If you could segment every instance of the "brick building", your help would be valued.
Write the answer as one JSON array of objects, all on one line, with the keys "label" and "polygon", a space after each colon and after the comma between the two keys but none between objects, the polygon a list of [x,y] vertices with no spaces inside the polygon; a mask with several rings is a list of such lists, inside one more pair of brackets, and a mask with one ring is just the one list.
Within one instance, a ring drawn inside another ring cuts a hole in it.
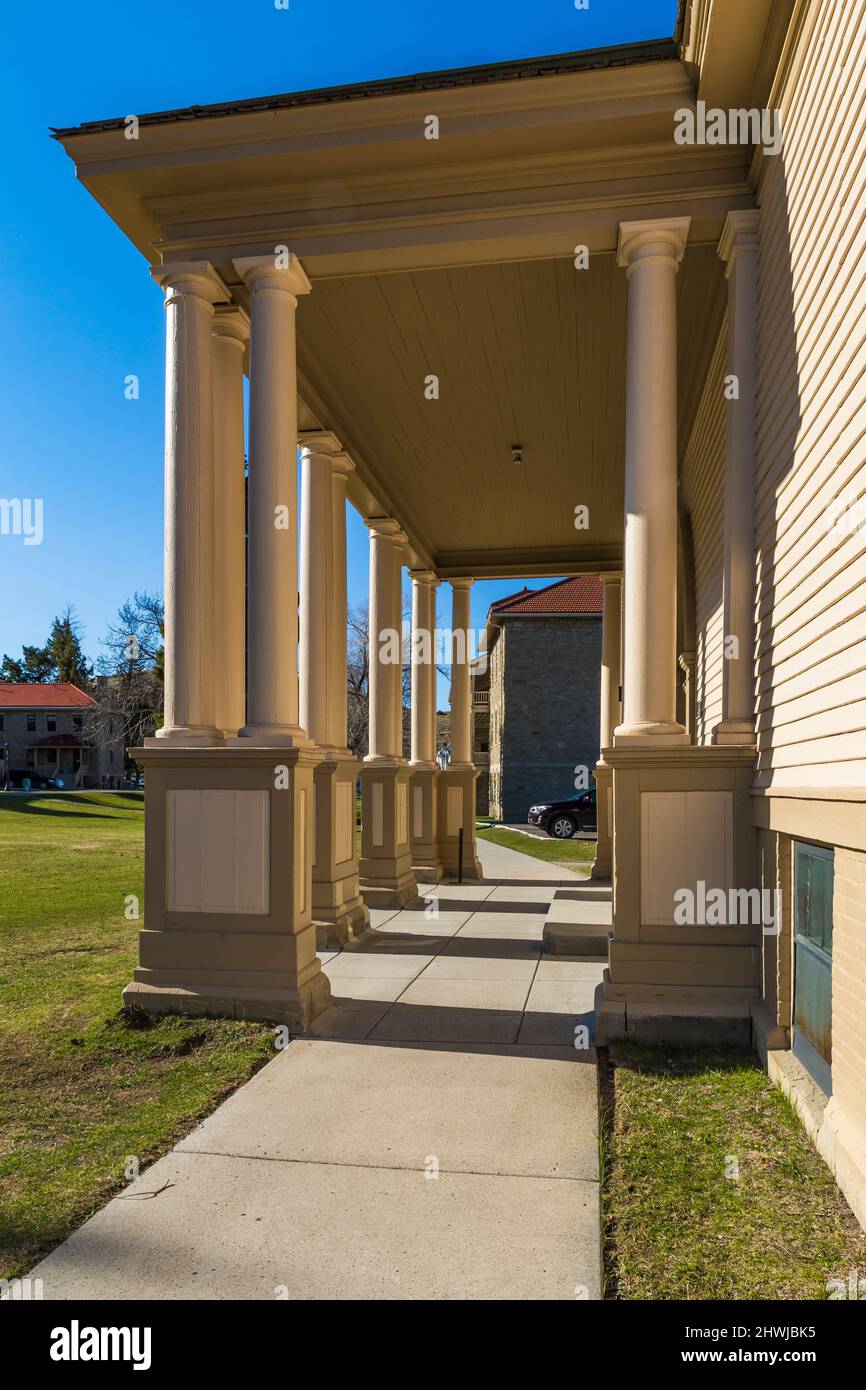
[{"label": "brick building", "polygon": [[29,772],[62,779],[65,789],[119,787],[124,774],[124,753],[119,720],[100,720],[98,703],[91,696],[74,685],[61,683],[31,684],[0,683],[0,786],[5,786],[7,773]]},{"label": "brick building", "polygon": [[[508,822],[524,822],[532,802],[568,797],[574,793],[577,767],[586,768],[589,777],[599,756],[599,731],[602,583],[595,575],[563,579],[541,590],[523,590],[491,605],[487,618],[487,669],[473,671],[474,761],[480,769],[478,811]],[[490,787],[486,805],[484,796],[485,782]]]}]

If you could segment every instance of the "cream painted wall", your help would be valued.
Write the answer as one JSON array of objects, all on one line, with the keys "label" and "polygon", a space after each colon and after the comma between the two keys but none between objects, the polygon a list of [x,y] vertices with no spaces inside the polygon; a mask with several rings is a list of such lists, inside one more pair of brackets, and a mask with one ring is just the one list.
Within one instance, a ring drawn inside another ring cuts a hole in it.
[{"label": "cream painted wall", "polygon": [[866,227],[863,220],[866,125],[862,96],[866,79],[866,9],[860,0],[822,0],[805,8],[805,24],[773,103],[783,111],[784,151],[763,161],[759,183],[761,226],[756,508],[759,784],[776,787],[866,786],[866,524],[842,536],[830,533],[827,513],[836,498],[861,503],[860,521],[866,523],[866,256]]},{"label": "cream painted wall", "polygon": [[690,516],[694,551],[695,609],[695,694],[696,704],[695,737],[699,745],[712,742],[712,730],[722,717],[723,602],[722,582],[724,523],[724,485],[726,406],[724,398],[724,375],[728,337],[723,327],[714,350],[694,425],[684,457],[682,472],[682,496]]}]

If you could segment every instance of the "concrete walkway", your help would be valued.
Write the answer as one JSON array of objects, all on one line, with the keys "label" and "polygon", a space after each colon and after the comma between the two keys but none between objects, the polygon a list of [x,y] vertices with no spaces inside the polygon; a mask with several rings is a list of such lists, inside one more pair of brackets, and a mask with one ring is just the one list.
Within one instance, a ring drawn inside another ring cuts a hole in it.
[{"label": "concrete walkway", "polygon": [[594,992],[603,963],[542,955],[541,933],[555,890],[576,880],[556,867],[480,841],[485,883],[430,887],[425,909],[374,913],[374,931],[355,948],[322,958],[334,991],[334,1006],[315,1022],[314,1036],[297,1039],[201,1125],[37,1267],[46,1299],[594,1299],[600,1296],[595,1051],[574,1046],[576,1026],[591,1025]]}]

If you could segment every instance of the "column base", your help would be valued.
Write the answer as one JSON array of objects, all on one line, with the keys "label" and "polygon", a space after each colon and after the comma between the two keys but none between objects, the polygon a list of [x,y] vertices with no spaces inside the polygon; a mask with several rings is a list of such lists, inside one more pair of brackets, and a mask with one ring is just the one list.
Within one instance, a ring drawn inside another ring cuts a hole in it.
[{"label": "column base", "polygon": [[249,745],[259,747],[285,747],[312,748],[313,744],[304,730],[297,726],[267,725],[249,725],[239,730],[236,738],[226,739],[227,745]]},{"label": "column base", "polygon": [[303,1031],[330,1003],[330,988],[317,957],[311,886],[313,776],[318,750],[262,747],[180,748],[166,740],[133,752],[145,768],[145,925],[139,935],[139,964],[123,996],[125,1004],[154,1013],[179,1013],[265,1020]]},{"label": "column base", "polygon": [[340,948],[363,934],[369,928],[369,912],[360,896],[355,807],[355,787],[360,764],[347,749],[326,749],[314,775],[315,828],[312,879],[312,910],[318,949]]},{"label": "column base", "polygon": [[723,721],[712,730],[712,744],[723,746],[755,746],[756,739],[754,722],[750,720],[740,720],[731,719]]},{"label": "column base", "polygon": [[695,745],[662,747],[644,744],[606,750],[605,758],[613,769],[614,849],[613,936],[609,943],[609,969],[597,1001],[600,1041],[626,1038],[641,1042],[750,1043],[752,1008],[759,998],[761,922],[754,920],[754,904],[747,894],[759,886],[757,847],[750,796],[754,772],[754,750]]},{"label": "column base", "polygon": [[410,764],[410,846],[413,872],[417,880],[430,884],[438,882],[442,875],[443,869],[437,837],[437,801],[439,770],[435,765],[423,763]]},{"label": "column base", "polygon": [[206,726],[172,726],[162,728],[154,735],[145,740],[145,746],[161,746],[166,743],[172,743],[179,747],[209,747],[220,746],[223,742],[224,736],[222,732],[214,727]]},{"label": "column base", "polygon": [[614,732],[614,746],[620,747],[629,745],[649,747],[654,746],[671,746],[691,743],[690,736],[683,726],[675,722],[639,722],[619,725]]},{"label": "column base", "polygon": [[[475,811],[475,785],[478,774],[473,766],[450,766],[440,772],[437,790],[437,830],[438,850],[444,878],[478,881],[484,877],[476,850]],[[462,864],[460,857],[460,829],[463,829]]]},{"label": "column base", "polygon": [[183,987],[157,985],[135,979],[121,992],[124,1006],[155,1015],[178,1014],[190,1017],[215,1017],[264,1022],[288,1026],[292,1032],[303,1033],[317,1016],[330,1006],[331,995],[329,982],[324,972],[319,972],[306,985],[293,989],[269,989],[264,987],[224,986],[215,985]]},{"label": "column base", "polygon": [[611,882],[613,870],[612,819],[612,770],[606,762],[599,762],[594,769],[594,777],[596,788],[597,850],[589,876],[592,881]]},{"label": "column base", "polygon": [[361,896],[368,908],[401,907],[417,899],[417,884],[412,870],[409,840],[409,768],[402,760],[375,761],[364,762],[362,769],[362,842],[359,868]]}]

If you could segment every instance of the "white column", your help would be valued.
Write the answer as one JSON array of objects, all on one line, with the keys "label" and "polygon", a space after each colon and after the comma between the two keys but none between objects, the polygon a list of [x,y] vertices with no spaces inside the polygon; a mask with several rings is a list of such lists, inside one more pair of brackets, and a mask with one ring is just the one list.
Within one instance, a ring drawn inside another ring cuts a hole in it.
[{"label": "white column", "polygon": [[330,697],[332,646],[330,639],[333,599],[332,547],[333,535],[333,507],[331,446],[327,436],[318,436],[313,441],[302,440],[301,463],[300,612],[300,662],[299,681],[301,725],[316,745],[324,748],[330,745]]},{"label": "white column", "polygon": [[308,293],[311,286],[296,256],[283,268],[278,258],[264,257],[241,258],[233,263],[251,290],[250,407],[250,438],[248,498],[248,685],[247,720],[242,736],[264,743],[303,744],[308,742],[299,722],[298,662],[297,455],[297,385],[295,323],[298,295]]},{"label": "white column", "polygon": [[[369,636],[369,749],[366,761],[395,761],[401,756],[395,742],[396,716],[402,667],[396,659],[400,636],[399,613],[399,595],[395,598],[397,565],[394,552],[401,553],[405,538],[394,519],[374,518],[367,521],[370,532]],[[384,633],[389,633],[389,641],[381,641]]]},{"label": "white column", "polygon": [[471,730],[471,675],[470,660],[471,588],[473,581],[470,577],[451,580],[452,594],[451,734],[451,767],[467,767],[472,765]]},{"label": "white column", "polygon": [[437,594],[440,582],[437,578],[431,586],[430,607],[430,619],[432,639],[432,664],[431,683],[432,689],[430,709],[431,728],[430,733],[430,744],[432,748],[432,761],[438,766],[436,757],[438,737],[437,702],[438,686],[438,678],[437,659],[438,655],[437,636]]},{"label": "white column", "polygon": [[727,265],[728,299],[728,388],[725,491],[723,607],[726,652],[723,664],[722,721],[712,732],[715,743],[751,744],[755,736],[754,636],[755,559],[753,534],[756,436],[757,357],[756,352],[758,283],[759,215],[756,209],[728,213],[718,251]]},{"label": "white column", "polygon": [[[398,633],[402,654],[403,640],[403,614],[402,591],[403,565],[403,547],[407,538],[403,534],[400,545],[394,545],[394,557],[395,571],[393,595],[394,599],[393,618],[392,624]],[[403,735],[403,669],[402,657],[397,671],[396,696],[394,711],[394,746],[398,756],[403,757],[404,740]]]},{"label": "white column", "polygon": [[620,575],[602,575],[603,595],[601,679],[600,684],[600,752],[612,746],[614,731],[619,724],[621,672],[621,635],[622,579]]},{"label": "white column", "polygon": [[166,293],[165,505],[165,641],[164,724],[156,736],[186,743],[212,743],[223,737],[215,724],[213,662],[214,595],[213,586],[214,542],[213,371],[211,335],[214,303],[230,298],[228,291],[209,263],[200,261],[152,269],[152,274]]},{"label": "white column", "polygon": [[245,722],[245,649],[246,627],[245,598],[245,445],[243,379],[244,353],[249,334],[249,318],[241,308],[229,306],[216,310],[213,323],[214,505],[214,549],[213,580],[214,607],[213,652],[215,723],[227,736],[235,736]]},{"label": "white column", "polygon": [[330,716],[329,743],[342,751],[347,749],[348,706],[347,685],[347,552],[346,521],[347,487],[349,477],[355,466],[345,453],[341,452],[332,458],[332,617],[331,628],[332,656],[330,664],[332,675],[329,706]]},{"label": "white column", "polygon": [[346,649],[347,605],[345,508],[347,479],[354,466],[343,451],[340,442],[331,432],[306,432],[300,437],[301,451],[300,713],[300,724],[318,746],[345,751],[347,734]]},{"label": "white column", "polygon": [[435,694],[436,690],[435,637],[435,577],[430,571],[412,571],[411,698],[411,763],[413,767],[430,768],[435,767]]},{"label": "white column", "polygon": [[688,236],[689,218],[621,224],[618,259],[629,277],[625,483],[623,721],[614,734],[616,744],[649,738],[657,742],[688,742],[688,734],[676,720],[677,472],[677,358],[676,279]]}]

